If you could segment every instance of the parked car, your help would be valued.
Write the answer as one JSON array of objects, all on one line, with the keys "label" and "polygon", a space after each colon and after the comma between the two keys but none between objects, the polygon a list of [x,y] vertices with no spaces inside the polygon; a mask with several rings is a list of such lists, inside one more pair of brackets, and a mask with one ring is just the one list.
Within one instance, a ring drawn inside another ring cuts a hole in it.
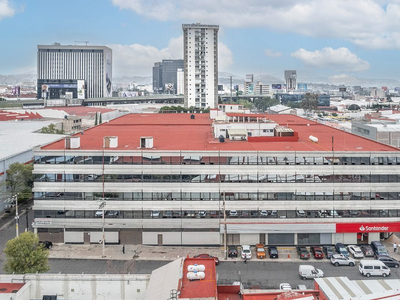
[{"label": "parked car", "polygon": [[335,248],[337,252],[338,253],[344,255],[345,257],[349,257],[349,253],[344,245],[344,244],[341,243],[337,243],[335,246]]},{"label": "parked car", "polygon": [[306,215],[306,214],[304,210],[300,210],[296,211],[297,218],[298,217],[302,218],[307,216]]},{"label": "parked car", "polygon": [[199,255],[195,255],[194,258],[214,258],[215,264],[216,265],[220,264],[219,263],[219,259],[218,258],[208,254],[197,254]]},{"label": "parked car", "polygon": [[323,246],[323,251],[325,255],[326,258],[329,259],[336,253],[335,250],[336,249],[332,246]]},{"label": "parked car", "polygon": [[333,265],[338,266],[346,265],[349,266],[355,266],[355,261],[353,258],[347,257],[341,254],[336,254],[332,256],[330,260]]},{"label": "parked car", "polygon": [[271,258],[279,258],[279,255],[278,250],[276,246],[268,246],[268,251],[270,259]]},{"label": "parked car", "polygon": [[120,212],[121,211],[108,211],[107,216],[109,217],[113,217],[115,218],[119,216]]},{"label": "parked car", "polygon": [[173,216],[172,211],[165,211],[163,214],[163,218],[172,218]]},{"label": "parked car", "polygon": [[228,249],[228,257],[234,258],[232,257],[237,257],[238,255],[237,247],[235,246],[229,246]]},{"label": "parked car", "polygon": [[382,261],[376,260],[361,260],[359,266],[359,270],[361,274],[366,276],[369,277],[373,275],[377,276],[381,276],[385,277],[390,275],[390,268],[385,265]]},{"label": "parked car", "polygon": [[315,259],[322,259],[324,258],[324,254],[322,248],[318,246],[314,246],[310,247],[311,252],[314,256]]},{"label": "parked car", "polygon": [[260,217],[267,217],[268,216],[268,212],[265,210],[261,210],[260,213]]},{"label": "parked car", "polygon": [[43,245],[44,248],[51,249],[53,245],[54,244],[50,241],[39,241],[40,246],[41,245]]},{"label": "parked car", "polygon": [[235,210],[230,210],[229,213],[229,217],[238,217],[238,212]]},{"label": "parked car", "polygon": [[324,277],[324,274],[322,270],[314,268],[312,265],[300,265],[299,268],[299,272],[300,278],[304,280],[308,279],[319,278]]},{"label": "parked car", "polygon": [[244,218],[248,218],[249,216],[249,211],[242,211],[241,213],[241,217]]},{"label": "parked car", "polygon": [[306,247],[302,246],[297,246],[296,249],[300,259],[310,259],[310,254]]},{"label": "parked car", "polygon": [[[95,212],[95,217],[103,217],[103,210],[99,210]],[[107,212],[108,211],[105,211],[105,215]]]},{"label": "parked car", "polygon": [[348,251],[352,254],[354,258],[364,258],[364,255],[361,249],[357,246],[353,245],[349,245],[348,247]]},{"label": "parked car", "polygon": [[328,217],[328,212],[325,210],[319,210],[317,214],[319,218],[320,216],[321,218],[324,217],[324,218]]},{"label": "parked car", "polygon": [[241,255],[242,259],[251,259],[252,255],[251,253],[251,249],[250,245],[242,245],[242,250]]},{"label": "parked car", "polygon": [[150,216],[152,218],[159,218],[160,216],[160,211],[151,211]]},{"label": "parked car", "polygon": [[263,244],[259,243],[260,244],[256,244],[256,257],[260,259],[262,259],[266,258],[266,253],[265,248]]},{"label": "parked car", "polygon": [[274,218],[278,218],[279,217],[278,212],[279,211],[274,210],[270,212],[270,216]]},{"label": "parked car", "polygon": [[389,254],[385,246],[384,246],[378,241],[373,241],[372,243],[371,241],[371,246],[374,251],[375,257],[379,256],[380,255],[384,255],[389,256]]},{"label": "parked car", "polygon": [[206,218],[207,214],[207,212],[205,211],[199,211],[198,214],[198,218]]},{"label": "parked car", "polygon": [[377,256],[376,259],[383,262],[386,266],[391,267],[398,268],[399,266],[399,261],[391,257],[383,255],[379,255],[381,256]]},{"label": "parked car", "polygon": [[279,287],[280,290],[292,290],[292,289],[289,283],[281,283]]},{"label": "parked car", "polygon": [[258,216],[258,211],[250,211],[250,217],[255,218],[259,217]]},{"label": "parked car", "polygon": [[342,217],[338,214],[336,210],[329,210],[328,213],[329,216],[335,218],[339,218]]},{"label": "parked car", "polygon": [[374,252],[371,246],[369,245],[361,245],[360,247],[365,257],[374,257]]}]

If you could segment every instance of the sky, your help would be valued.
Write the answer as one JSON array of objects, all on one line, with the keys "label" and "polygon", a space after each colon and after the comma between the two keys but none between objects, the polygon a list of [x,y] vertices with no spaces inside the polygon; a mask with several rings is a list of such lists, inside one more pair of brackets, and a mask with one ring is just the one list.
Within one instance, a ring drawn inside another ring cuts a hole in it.
[{"label": "sky", "polygon": [[151,76],[153,63],[170,58],[182,58],[182,23],[199,23],[219,25],[219,70],[242,76],[246,74],[267,74],[283,79],[284,69],[297,69],[304,73],[330,78],[352,76],[363,78],[379,78],[400,79],[400,0],[200,0],[70,0],[66,1],[44,0],[0,0],[0,75],[36,73],[36,58],[37,46],[55,43],[73,45],[88,41],[90,45],[107,45],[113,49],[113,76]]}]

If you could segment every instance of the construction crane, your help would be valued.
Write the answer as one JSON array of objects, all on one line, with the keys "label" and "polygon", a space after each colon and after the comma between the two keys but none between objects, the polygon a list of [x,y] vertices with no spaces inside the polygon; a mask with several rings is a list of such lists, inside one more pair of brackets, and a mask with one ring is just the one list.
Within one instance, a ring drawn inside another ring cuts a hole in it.
[{"label": "construction crane", "polygon": [[87,46],[89,42],[90,41],[75,41],[75,43],[85,43],[86,45]]}]

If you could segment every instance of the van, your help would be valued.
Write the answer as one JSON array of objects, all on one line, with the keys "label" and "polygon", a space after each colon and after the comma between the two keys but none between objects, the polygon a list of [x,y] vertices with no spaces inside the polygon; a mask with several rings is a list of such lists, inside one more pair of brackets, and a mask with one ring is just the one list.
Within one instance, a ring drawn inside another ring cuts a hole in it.
[{"label": "van", "polygon": [[359,266],[359,270],[361,274],[367,276],[367,277],[374,276],[381,276],[385,277],[390,275],[390,268],[385,265],[382,261],[376,260],[361,260]]},{"label": "van", "polygon": [[324,277],[324,274],[322,270],[314,268],[312,265],[300,265],[299,268],[299,274],[301,278],[301,279],[305,280],[307,279],[320,278]]}]

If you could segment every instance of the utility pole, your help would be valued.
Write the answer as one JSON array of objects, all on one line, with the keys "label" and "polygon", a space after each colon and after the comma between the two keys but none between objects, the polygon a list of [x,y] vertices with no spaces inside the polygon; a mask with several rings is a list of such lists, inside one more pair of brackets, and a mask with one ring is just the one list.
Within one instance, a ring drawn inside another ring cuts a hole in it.
[{"label": "utility pole", "polygon": [[232,76],[230,76],[230,97],[231,99],[230,100],[232,104]]},{"label": "utility pole", "polygon": [[227,259],[227,230],[226,217],[226,213],[225,190],[223,193],[223,205],[224,221],[224,243],[225,259]]},{"label": "utility pole", "polygon": [[100,209],[102,210],[102,258],[106,257],[105,252],[105,210],[104,208],[106,204],[106,202],[103,197],[103,201],[100,203],[99,208]]},{"label": "utility pole", "polygon": [[19,237],[19,222],[18,207],[18,193],[12,197],[15,199],[16,203],[16,214],[15,218],[16,222],[16,237]]}]

